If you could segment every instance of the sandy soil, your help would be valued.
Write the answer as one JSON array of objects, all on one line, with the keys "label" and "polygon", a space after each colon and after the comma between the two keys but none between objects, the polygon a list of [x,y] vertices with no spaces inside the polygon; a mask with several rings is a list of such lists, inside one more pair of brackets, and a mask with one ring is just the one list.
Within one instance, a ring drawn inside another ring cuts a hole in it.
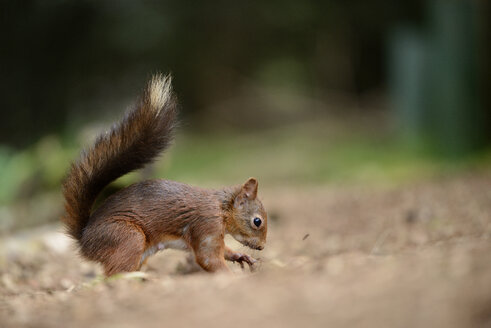
[{"label": "sandy soil", "polygon": [[151,258],[143,273],[101,280],[99,266],[84,261],[77,256],[70,241],[59,232],[59,227],[44,227],[0,239],[0,327],[132,327],[138,325],[146,327],[182,327],[194,325],[202,327],[329,327],[491,327],[491,174],[477,173],[406,186],[369,188],[351,187],[314,187],[262,190],[262,198],[270,213],[268,244],[264,251],[250,251],[228,239],[229,246],[262,258],[256,272],[241,271],[238,265],[232,265],[234,275],[210,275],[202,272],[188,273],[187,254],[177,251],[165,251]]}]

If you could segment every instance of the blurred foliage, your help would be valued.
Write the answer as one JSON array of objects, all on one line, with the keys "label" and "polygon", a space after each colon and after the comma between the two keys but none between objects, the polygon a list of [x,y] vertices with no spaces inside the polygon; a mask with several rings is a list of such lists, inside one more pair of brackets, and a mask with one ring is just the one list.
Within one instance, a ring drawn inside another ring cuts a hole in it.
[{"label": "blurred foliage", "polygon": [[187,135],[183,137],[169,158],[169,163],[158,167],[157,176],[162,176],[181,181],[215,185],[240,183],[252,175],[256,175],[265,184],[271,186],[279,185],[284,186],[331,184],[366,184],[370,186],[410,183],[424,179],[447,175],[466,169],[487,168],[491,162],[490,152],[457,161],[453,161],[433,155],[430,146],[425,150],[407,143],[402,143],[395,138],[387,138],[387,135],[372,135],[364,133],[355,134],[333,135],[325,130],[327,124],[321,121],[281,128],[254,135],[202,137],[204,135]]},{"label": "blurred foliage", "polygon": [[403,1],[396,3],[387,0],[361,1],[253,1],[241,2],[219,1],[214,2],[164,1],[25,0],[21,1],[3,1],[0,5],[0,29],[2,72],[0,79],[0,108],[9,115],[0,121],[0,141],[15,146],[26,146],[46,134],[70,133],[74,127],[90,120],[107,118],[120,108],[128,105],[151,73],[157,71],[174,72],[174,83],[185,113],[205,112],[210,108],[240,94],[244,86],[283,85],[317,98],[328,89],[351,93],[355,96],[383,87],[385,76],[385,40],[388,28],[395,22],[402,20],[418,20],[422,16],[421,1]]},{"label": "blurred foliage", "polygon": [[390,44],[390,90],[401,132],[414,138],[422,138],[431,139],[442,155],[460,157],[480,150],[491,143],[491,133],[489,127],[491,120],[491,114],[488,94],[490,78],[489,70],[490,58],[489,38],[491,30],[489,23],[490,6],[487,2],[432,0],[427,4],[427,26],[406,25],[393,30]]},{"label": "blurred foliage", "polygon": [[[278,186],[282,188],[324,184],[339,185],[365,185],[370,188],[378,186],[390,186],[412,183],[429,178],[434,179],[465,170],[491,170],[491,151],[457,161],[435,156],[431,149],[424,150],[390,137],[390,131],[372,131],[378,118],[372,118],[370,123],[340,122],[333,119],[320,118],[314,121],[300,123],[252,133],[240,134],[213,134],[185,132],[178,135],[174,146],[152,167],[124,176],[108,188],[106,195],[133,182],[153,177],[170,179],[206,187],[216,187],[241,183],[251,176],[257,177],[262,185],[271,188]],[[55,136],[48,136],[21,152],[13,152],[2,148],[0,152],[0,163],[3,168],[0,172],[0,232],[48,221],[57,221],[62,213],[62,203],[60,185],[69,164],[78,154],[80,147],[76,142],[65,143]],[[357,133],[350,132],[349,127],[356,127]]]}]

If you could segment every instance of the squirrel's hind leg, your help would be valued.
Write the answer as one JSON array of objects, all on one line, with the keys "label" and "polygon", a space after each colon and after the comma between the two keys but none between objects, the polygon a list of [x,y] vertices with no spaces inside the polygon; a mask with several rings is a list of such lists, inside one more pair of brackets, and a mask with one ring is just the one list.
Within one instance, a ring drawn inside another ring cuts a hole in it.
[{"label": "squirrel's hind leg", "polygon": [[146,239],[142,230],[133,223],[123,219],[121,220],[114,220],[102,222],[93,227],[88,228],[92,231],[87,234],[90,238],[84,239],[83,236],[81,241],[82,251],[87,258],[100,262],[103,266],[106,277],[122,272],[128,272],[140,270],[142,259],[145,249]]}]

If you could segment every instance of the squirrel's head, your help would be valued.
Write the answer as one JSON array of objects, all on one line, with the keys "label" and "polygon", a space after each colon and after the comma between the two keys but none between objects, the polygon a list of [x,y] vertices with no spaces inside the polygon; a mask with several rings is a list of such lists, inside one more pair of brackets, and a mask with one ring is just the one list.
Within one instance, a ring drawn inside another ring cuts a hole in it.
[{"label": "squirrel's head", "polygon": [[262,250],[265,246],[267,233],[267,214],[261,202],[257,197],[258,183],[255,178],[250,178],[242,185],[240,190],[233,201],[232,218],[228,224],[227,230],[235,239],[244,245],[254,249]]}]

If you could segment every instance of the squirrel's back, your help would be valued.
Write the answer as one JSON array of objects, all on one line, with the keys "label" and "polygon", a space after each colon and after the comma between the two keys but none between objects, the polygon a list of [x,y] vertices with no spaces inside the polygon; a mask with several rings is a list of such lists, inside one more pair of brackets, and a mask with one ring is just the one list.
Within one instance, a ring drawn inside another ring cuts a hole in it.
[{"label": "squirrel's back", "polygon": [[177,115],[177,106],[175,98],[172,92],[170,76],[156,75],[151,79],[134,109],[128,112],[122,120],[116,124],[107,132],[99,135],[94,145],[89,149],[82,151],[80,158],[73,163],[63,184],[63,191],[66,213],[62,219],[70,235],[80,241],[83,229],[88,223],[94,201],[103,188],[114,180],[132,171],[140,168],[154,159],[171,143]]}]

